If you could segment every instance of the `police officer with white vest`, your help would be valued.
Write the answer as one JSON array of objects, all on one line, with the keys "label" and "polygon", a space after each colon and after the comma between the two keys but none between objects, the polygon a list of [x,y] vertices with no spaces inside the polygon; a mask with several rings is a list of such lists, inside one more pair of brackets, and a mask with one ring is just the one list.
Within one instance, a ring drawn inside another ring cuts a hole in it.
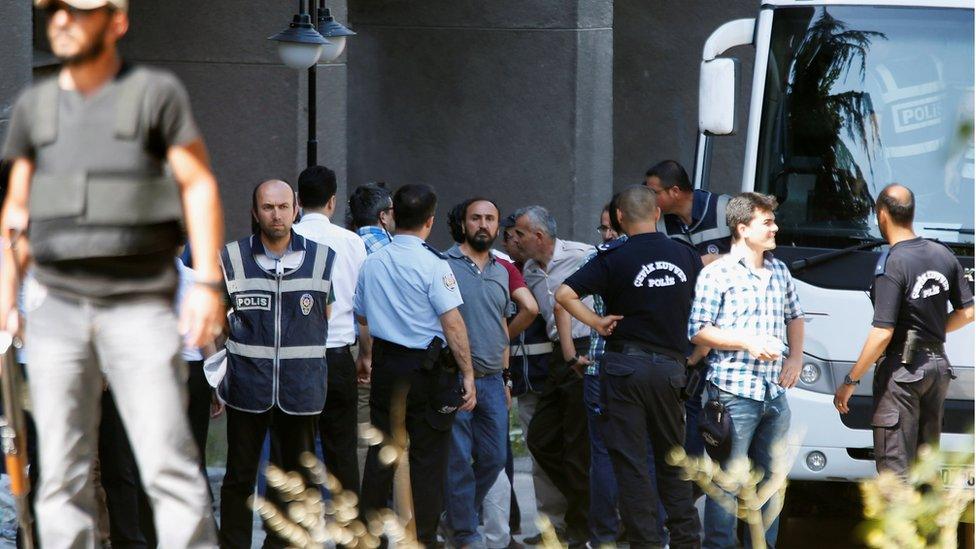
[{"label": "police officer with white vest", "polygon": [[[325,404],[327,385],[326,347],[331,296],[331,275],[336,255],[329,247],[301,237],[291,229],[297,214],[294,190],[285,181],[271,180],[258,184],[253,193],[253,216],[259,227],[258,233],[226,245],[220,254],[230,305],[226,374],[217,390],[227,407],[228,463],[221,491],[220,547],[235,548],[251,546],[252,514],[246,500],[253,494],[261,450],[269,428],[280,467],[287,471],[302,471],[299,458],[304,451],[313,452],[318,418]],[[284,547],[285,541],[269,532],[264,547]]]},{"label": "police officer with white vest", "polygon": [[[437,198],[430,186],[410,184],[397,189],[393,199],[396,234],[391,243],[368,256],[361,269],[354,299],[354,311],[360,324],[367,325],[373,340],[372,348],[370,422],[390,438],[395,427],[391,422],[393,396],[406,388],[405,428],[409,437],[409,469],[418,541],[429,547],[435,546],[437,525],[443,508],[443,492],[451,430],[456,410],[471,411],[476,404],[474,376],[465,324],[458,309],[462,302],[455,277],[443,254],[425,244],[433,224]],[[371,446],[367,457],[362,488],[362,511],[366,513],[386,507],[393,479],[393,469],[379,462],[379,446]]]},{"label": "police officer with white vest", "polygon": [[894,183],[884,188],[878,196],[875,209],[881,233],[891,246],[879,259],[872,288],[874,311],[872,327],[858,359],[836,391],[834,402],[841,414],[849,413],[849,401],[861,377],[879,360],[873,382],[874,405],[871,423],[874,431],[874,451],[877,468],[905,475],[915,459],[919,445],[939,445],[945,400],[949,384],[954,375],[944,349],[946,333],[960,329],[974,320],[973,297],[962,266],[952,252],[942,245],[916,236],[912,227],[916,199],[909,188]]},{"label": "police officer with white vest", "polygon": [[[217,261],[223,223],[217,188],[183,85],[170,73],[123,62],[116,46],[129,27],[126,0],[34,0],[47,15],[47,33],[53,52],[64,63],[55,76],[41,80],[21,94],[13,109],[3,156],[13,160],[10,189],[3,213],[4,256],[0,289],[0,328],[15,331],[19,328],[13,301],[28,249],[22,237],[29,226],[29,248],[38,285],[27,296],[27,338],[31,398],[38,431],[41,469],[36,504],[41,546],[52,548],[96,546],[95,525],[96,504],[90,472],[98,440],[97,431],[103,376],[111,388],[130,438],[142,480],[153,506],[160,547],[213,547],[215,537],[205,481],[200,471],[185,412],[185,365],[180,357],[182,331],[188,344],[198,346],[211,340],[221,324],[223,291]],[[181,238],[180,218],[184,219],[198,265],[195,281],[184,302],[179,327],[171,306],[178,279],[173,259]]]}]

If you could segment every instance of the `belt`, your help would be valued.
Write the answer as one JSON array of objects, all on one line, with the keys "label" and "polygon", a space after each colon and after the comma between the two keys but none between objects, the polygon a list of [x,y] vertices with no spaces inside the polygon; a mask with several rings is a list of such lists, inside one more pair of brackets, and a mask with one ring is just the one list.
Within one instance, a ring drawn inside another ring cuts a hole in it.
[{"label": "belt", "polygon": [[554,347],[552,342],[546,342],[542,343],[538,343],[522,345],[511,345],[511,356],[529,356],[547,354],[552,352]]},{"label": "belt", "polygon": [[335,354],[349,352],[352,346],[347,344],[342,346],[329,348],[325,349],[327,354]]},{"label": "belt", "polygon": [[944,348],[944,344],[941,342],[934,341],[932,342],[918,342],[914,345],[916,350],[925,350],[937,353],[945,354]]},{"label": "belt", "polygon": [[501,371],[493,372],[482,372],[475,369],[473,376],[475,379],[479,379],[496,375],[501,375]]},{"label": "belt", "polygon": [[382,347],[383,351],[400,355],[408,356],[423,355],[427,354],[427,349],[419,349],[411,348],[392,342],[378,338],[374,338],[373,345],[376,346]]},{"label": "belt", "polygon": [[666,356],[675,360],[680,364],[685,364],[686,358],[683,354],[673,350],[644,342],[640,342],[629,340],[617,340],[615,341],[607,341],[605,344],[605,351],[637,356],[658,354]]}]

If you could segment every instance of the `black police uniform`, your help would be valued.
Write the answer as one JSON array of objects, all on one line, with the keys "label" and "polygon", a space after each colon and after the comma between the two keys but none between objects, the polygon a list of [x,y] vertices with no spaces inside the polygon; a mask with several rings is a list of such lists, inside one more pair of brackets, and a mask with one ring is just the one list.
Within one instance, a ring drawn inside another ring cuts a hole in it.
[{"label": "black police uniform", "polygon": [[875,457],[878,470],[891,470],[900,474],[905,474],[916,455],[918,444],[937,445],[940,437],[944,402],[949,384],[953,374],[944,350],[948,301],[955,310],[973,305],[972,292],[964,276],[964,270],[951,251],[944,246],[921,238],[898,242],[879,258],[872,290],[874,306],[873,327],[894,328],[894,334],[876,371],[873,384],[874,408],[872,419]]},{"label": "black police uniform", "polygon": [[603,247],[595,257],[564,282],[580,295],[596,294],[603,297],[608,315],[623,315],[607,342],[600,369],[604,413],[607,423],[605,438],[619,486],[619,509],[628,533],[631,547],[658,547],[662,544],[657,531],[658,494],[646,467],[649,439],[654,450],[658,489],[666,511],[671,548],[699,547],[700,522],[693,504],[691,483],[680,478],[679,469],[667,463],[665,457],[671,449],[684,444],[685,422],[681,392],[685,383],[685,353],[688,347],[686,328],[696,280],[702,266],[701,258],[692,248],[669,239],[665,234],[655,232],[635,235],[622,243]]}]

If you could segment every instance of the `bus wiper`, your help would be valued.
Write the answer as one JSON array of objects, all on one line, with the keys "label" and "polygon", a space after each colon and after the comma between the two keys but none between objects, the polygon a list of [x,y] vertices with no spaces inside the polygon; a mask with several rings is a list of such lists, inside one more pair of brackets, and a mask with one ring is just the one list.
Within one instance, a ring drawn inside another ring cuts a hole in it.
[{"label": "bus wiper", "polygon": [[928,230],[939,231],[954,232],[959,234],[963,234],[974,235],[974,228],[957,228],[935,227],[923,227],[923,229]]},{"label": "bus wiper", "polygon": [[810,257],[796,260],[790,263],[790,270],[794,272],[799,272],[811,267],[830,261],[838,257],[844,256],[856,251],[860,251],[870,249],[882,245],[887,244],[887,241],[880,239],[870,239],[855,245],[848,247],[831,251]]}]

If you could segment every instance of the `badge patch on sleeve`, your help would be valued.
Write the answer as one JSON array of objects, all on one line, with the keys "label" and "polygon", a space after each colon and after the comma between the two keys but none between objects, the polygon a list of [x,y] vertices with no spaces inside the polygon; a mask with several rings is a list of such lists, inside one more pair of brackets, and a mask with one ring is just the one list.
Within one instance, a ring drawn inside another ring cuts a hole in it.
[{"label": "badge patch on sleeve", "polygon": [[453,273],[449,273],[443,276],[442,281],[444,285],[449,291],[453,292],[457,289],[457,284],[456,279]]},{"label": "badge patch on sleeve", "polygon": [[260,310],[271,311],[271,296],[263,294],[247,293],[249,294],[237,294],[234,296],[235,302],[235,309],[239,311],[248,310]]},{"label": "badge patch on sleeve", "polygon": [[306,316],[310,314],[314,302],[312,296],[308,293],[306,293],[301,296],[300,301],[300,306],[302,314]]},{"label": "badge patch on sleeve", "polygon": [[707,253],[710,254],[717,254],[719,253],[719,249],[717,245],[713,244],[709,244],[707,247]]}]

